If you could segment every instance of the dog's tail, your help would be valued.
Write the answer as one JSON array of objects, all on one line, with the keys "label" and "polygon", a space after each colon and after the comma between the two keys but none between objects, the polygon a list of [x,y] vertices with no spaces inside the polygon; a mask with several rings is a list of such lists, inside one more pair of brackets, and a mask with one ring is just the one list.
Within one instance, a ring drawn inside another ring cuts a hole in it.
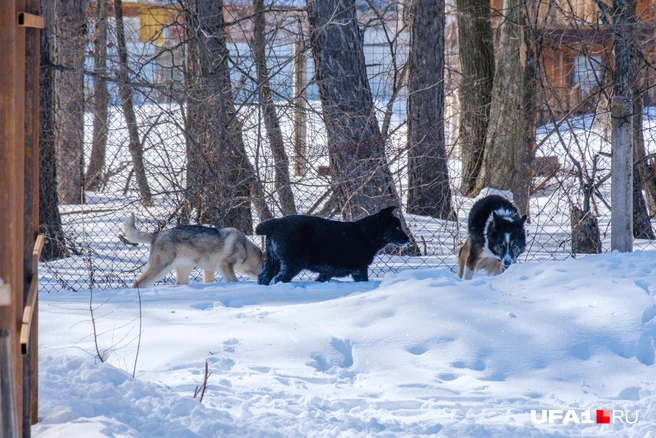
[{"label": "dog's tail", "polygon": [[136,227],[135,222],[135,217],[132,212],[126,219],[124,229],[125,236],[127,240],[133,243],[144,243],[151,244],[153,241],[153,234],[151,233],[139,231]]},{"label": "dog's tail", "polygon": [[266,236],[270,235],[277,226],[278,224],[278,220],[276,219],[270,219],[263,222],[262,222],[256,227],[255,231],[257,235],[262,235]]}]

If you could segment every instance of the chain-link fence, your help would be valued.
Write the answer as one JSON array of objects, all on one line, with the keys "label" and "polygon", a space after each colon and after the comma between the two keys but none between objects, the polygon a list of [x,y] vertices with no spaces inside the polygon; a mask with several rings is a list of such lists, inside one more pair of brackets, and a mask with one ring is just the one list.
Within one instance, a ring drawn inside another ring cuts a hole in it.
[{"label": "chain-link fence", "polygon": [[[125,216],[134,212],[139,229],[150,232],[188,223],[223,223],[211,212],[204,214],[190,200],[190,181],[198,177],[191,168],[198,129],[190,127],[190,102],[189,47],[182,12],[175,6],[155,8],[146,4],[127,4],[123,17],[129,63],[127,77],[122,77],[114,15],[103,18],[99,2],[85,18],[90,22],[83,85],[66,97],[72,101],[83,99],[81,158],[58,154],[57,185],[64,252],[41,263],[41,290],[129,287],[147,263],[148,245],[132,245],[122,238]],[[608,46],[595,41],[597,50],[591,54],[583,36],[565,47],[550,46],[542,54],[538,77],[539,102],[535,157],[532,172],[527,249],[521,261],[562,260],[585,251],[573,249],[573,237],[586,214],[593,216],[598,227],[602,251],[610,250],[610,136],[607,110],[610,70]],[[266,54],[269,84],[288,161],[289,180],[296,212],[341,220],[332,182],[328,139],[304,11],[291,7],[267,11]],[[408,188],[408,167],[406,62],[410,44],[408,27],[400,5],[372,10],[359,9],[363,29],[364,55],[377,117],[385,143],[386,163],[394,179],[398,198],[405,205]],[[446,22],[445,131],[449,179],[457,221],[404,213],[406,223],[418,245],[419,255],[379,254],[370,269],[372,279],[403,269],[443,266],[456,271],[458,250],[466,238],[466,217],[475,199],[461,194],[462,166],[461,136],[458,130],[462,116],[458,96],[459,68],[455,12],[449,10]],[[252,40],[252,8],[227,6],[229,65],[234,109],[228,112],[238,124],[244,151],[268,209],[275,216],[283,215],[277,169],[278,158],[271,145]],[[654,160],[656,149],[656,114],[646,92],[643,125],[644,155],[641,159],[656,179]],[[101,21],[107,23],[106,52],[98,59],[98,33]],[[79,175],[76,198],[64,200],[65,181]],[[647,233],[634,241],[637,249],[656,249],[656,242]],[[150,198],[145,201],[139,166],[135,166],[135,155],[140,153]],[[99,155],[103,162],[95,184],[91,184],[90,164]],[[653,226],[654,201],[646,190],[640,193]],[[60,117],[77,118],[80,113],[60,101]],[[132,108],[126,106],[121,86],[130,88]],[[262,219],[257,208],[248,208],[254,225]],[[102,85],[97,78],[104,79],[106,115],[102,116]],[[250,230],[247,236],[262,248],[263,241]],[[232,186],[225,185],[219,188],[236,199]],[[227,157],[211,157],[214,169]],[[73,71],[58,69],[58,76],[74,75]],[[199,281],[202,273],[194,271],[191,281]],[[556,63],[566,52],[569,62]],[[643,88],[648,90],[649,76],[645,74]],[[52,65],[65,63],[53,55]],[[173,273],[162,282],[173,283]],[[104,129],[105,141],[97,141]],[[94,148],[102,143],[102,154]]]}]

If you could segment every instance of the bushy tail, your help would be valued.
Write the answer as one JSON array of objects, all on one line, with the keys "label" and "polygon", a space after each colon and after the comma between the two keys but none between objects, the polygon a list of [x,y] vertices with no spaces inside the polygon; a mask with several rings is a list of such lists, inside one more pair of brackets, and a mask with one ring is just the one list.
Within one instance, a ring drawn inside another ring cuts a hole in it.
[{"label": "bushy tail", "polygon": [[277,226],[278,220],[276,219],[271,219],[261,223],[256,227],[255,231],[257,235],[262,235],[266,236],[270,235]]},{"label": "bushy tail", "polygon": [[126,219],[124,229],[125,236],[127,240],[133,243],[144,243],[151,244],[153,240],[153,233],[143,232],[138,230],[135,225],[135,218],[134,214],[130,214]]}]

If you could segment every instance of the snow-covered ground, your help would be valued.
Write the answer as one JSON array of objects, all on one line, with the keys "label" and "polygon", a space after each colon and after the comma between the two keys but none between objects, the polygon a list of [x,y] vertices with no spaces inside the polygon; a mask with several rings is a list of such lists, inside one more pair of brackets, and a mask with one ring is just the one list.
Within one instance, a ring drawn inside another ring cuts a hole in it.
[{"label": "snow-covered ground", "polygon": [[[39,423],[31,428],[34,437],[395,437],[431,436],[464,437],[656,436],[656,391],[654,362],[656,338],[656,251],[626,254],[610,253],[560,261],[521,263],[498,277],[475,276],[469,283],[461,280],[447,268],[411,270],[387,274],[382,280],[365,283],[338,281],[323,284],[301,281],[265,287],[251,282],[158,286],[142,290],[122,289],[40,294]],[[572,421],[537,424],[530,419],[533,409],[538,420],[544,410],[571,410],[580,422],[589,410],[609,410],[616,416],[612,424],[583,424]],[[206,362],[210,373],[202,402],[193,393],[202,384]],[[633,424],[616,420],[620,410]],[[94,311],[96,338],[90,313],[90,297]]]}]

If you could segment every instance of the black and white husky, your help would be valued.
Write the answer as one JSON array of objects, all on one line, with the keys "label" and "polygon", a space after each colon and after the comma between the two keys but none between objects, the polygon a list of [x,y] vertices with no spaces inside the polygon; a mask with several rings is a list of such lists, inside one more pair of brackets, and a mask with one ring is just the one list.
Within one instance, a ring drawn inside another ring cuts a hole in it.
[{"label": "black and white husky", "polygon": [[515,206],[507,199],[498,195],[489,195],[477,201],[471,209],[468,220],[468,231],[469,235],[459,254],[459,277],[466,279],[471,279],[475,271],[484,270],[490,275],[498,275],[505,271],[525,249],[526,243],[526,235],[524,227],[527,216],[520,216]]}]

